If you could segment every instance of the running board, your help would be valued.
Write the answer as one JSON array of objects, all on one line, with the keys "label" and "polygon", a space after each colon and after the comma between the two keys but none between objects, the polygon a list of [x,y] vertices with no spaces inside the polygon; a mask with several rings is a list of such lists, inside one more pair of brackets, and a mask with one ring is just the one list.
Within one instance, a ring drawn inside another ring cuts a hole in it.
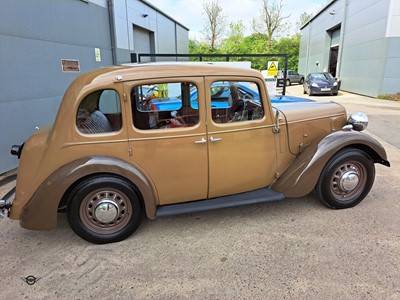
[{"label": "running board", "polygon": [[283,193],[277,192],[269,188],[260,189],[243,193],[204,200],[195,201],[191,202],[159,206],[156,212],[156,217],[162,217],[174,215],[192,213],[224,208],[270,202],[280,201],[285,198]]}]

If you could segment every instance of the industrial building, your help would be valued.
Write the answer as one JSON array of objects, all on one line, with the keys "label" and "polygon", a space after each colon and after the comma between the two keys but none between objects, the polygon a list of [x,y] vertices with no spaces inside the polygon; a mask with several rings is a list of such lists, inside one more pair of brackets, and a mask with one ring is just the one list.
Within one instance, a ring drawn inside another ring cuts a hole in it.
[{"label": "industrial building", "polygon": [[139,53],[188,53],[188,28],[174,20],[147,1],[141,0],[12,0],[0,0],[0,141],[0,174],[18,166],[18,159],[10,154],[10,149],[13,144],[21,144],[35,129],[53,121],[65,90],[74,78],[84,72],[101,67],[130,62]]},{"label": "industrial building", "polygon": [[341,89],[351,92],[374,97],[383,94],[392,94],[400,92],[400,1],[396,0],[332,0],[326,6],[301,28],[301,39],[298,71],[303,74],[319,71],[328,71],[334,76],[341,79]]}]

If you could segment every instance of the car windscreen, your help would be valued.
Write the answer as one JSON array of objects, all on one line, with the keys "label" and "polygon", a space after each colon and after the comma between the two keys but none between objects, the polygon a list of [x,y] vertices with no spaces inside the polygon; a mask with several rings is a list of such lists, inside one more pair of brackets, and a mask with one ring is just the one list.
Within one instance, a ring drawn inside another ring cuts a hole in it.
[{"label": "car windscreen", "polygon": [[331,74],[329,73],[314,73],[316,74],[312,74],[311,78],[313,79],[322,80],[333,80],[333,78]]}]

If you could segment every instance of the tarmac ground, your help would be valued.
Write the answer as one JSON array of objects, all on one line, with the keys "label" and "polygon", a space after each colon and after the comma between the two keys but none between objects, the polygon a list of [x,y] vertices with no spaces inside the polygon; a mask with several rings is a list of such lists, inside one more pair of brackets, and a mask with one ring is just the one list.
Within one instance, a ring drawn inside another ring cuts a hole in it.
[{"label": "tarmac ground", "polygon": [[[350,113],[356,111],[364,111],[371,117],[367,133],[378,139],[386,149],[391,167],[376,165],[376,177],[374,186],[368,196],[356,207],[344,210],[332,210],[320,203],[314,195],[267,204],[249,206],[149,220],[144,219],[136,233],[124,241],[115,244],[95,245],[82,240],[72,232],[64,214],[59,214],[57,227],[49,231],[31,231],[21,228],[17,222],[6,218],[0,221],[0,251],[2,258],[0,299],[246,299],[400,299],[400,140],[400,103],[369,98],[340,91],[338,96],[316,96],[311,98],[318,101],[335,101],[344,105]],[[288,95],[303,96],[301,85],[288,86]],[[0,190],[0,198],[15,182],[11,176]]]}]

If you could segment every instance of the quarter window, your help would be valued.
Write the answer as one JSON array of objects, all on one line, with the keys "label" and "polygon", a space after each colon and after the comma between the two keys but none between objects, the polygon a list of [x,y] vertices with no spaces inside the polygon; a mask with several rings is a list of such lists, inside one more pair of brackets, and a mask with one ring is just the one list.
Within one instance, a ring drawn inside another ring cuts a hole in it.
[{"label": "quarter window", "polygon": [[262,119],[264,115],[260,94],[259,86],[255,82],[239,81],[219,81],[213,83],[210,88],[211,100],[212,119],[216,123],[228,123],[245,121]]},{"label": "quarter window", "polygon": [[195,126],[199,121],[198,96],[198,90],[196,85],[186,82],[182,82],[166,83],[162,82],[154,84],[147,84],[133,87],[131,91],[131,97],[133,117],[135,127],[142,130],[175,128]]},{"label": "quarter window", "polygon": [[119,95],[115,90],[100,90],[90,94],[83,99],[79,106],[76,118],[76,124],[79,131],[83,133],[94,134],[118,131],[122,128],[122,124],[121,107]]}]

